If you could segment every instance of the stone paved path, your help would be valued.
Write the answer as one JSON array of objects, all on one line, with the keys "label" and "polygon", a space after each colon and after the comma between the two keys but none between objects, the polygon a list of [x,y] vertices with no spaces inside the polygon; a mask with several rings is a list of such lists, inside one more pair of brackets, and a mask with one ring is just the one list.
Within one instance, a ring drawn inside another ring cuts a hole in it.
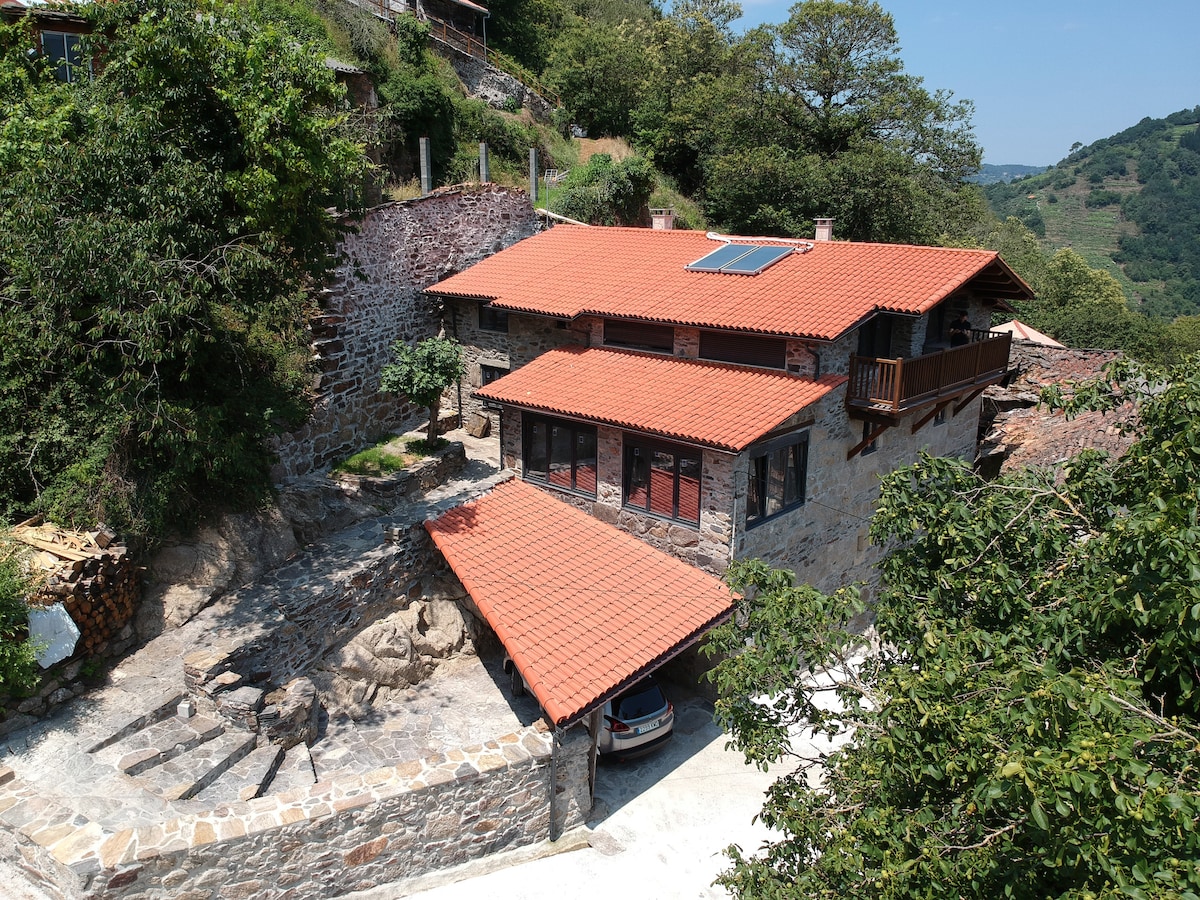
[{"label": "stone paved path", "polygon": [[[508,475],[499,471],[497,441],[478,441],[458,431],[450,436],[467,444],[469,463],[464,471],[440,487],[396,508],[389,516],[363,521],[308,548],[305,553],[254,585],[225,596],[179,628],[155,638],[114,667],[106,685],[80,697],[51,718],[0,742],[0,761],[37,792],[37,809],[10,808],[0,814],[10,826],[25,816],[83,817],[111,830],[157,823],[230,800],[240,790],[226,778],[216,778],[211,799],[201,789],[194,799],[172,800],[187,772],[157,772],[157,777],[124,774],[118,765],[145,744],[134,725],[158,709],[169,715],[184,694],[183,655],[245,631],[269,637],[270,629],[286,624],[279,611],[289,598],[348,583],[375,554],[387,552],[385,529],[418,521],[456,505]],[[278,766],[277,789],[425,757],[443,748],[477,744],[531,723],[541,714],[531,699],[511,707],[499,658],[484,662],[472,656],[446,662],[429,680],[409,690],[403,700],[382,704],[357,723],[342,715],[329,716],[310,755],[290,752]],[[237,758],[226,763],[264,771],[239,745]],[[215,748],[200,750],[197,759],[216,755]]]}]

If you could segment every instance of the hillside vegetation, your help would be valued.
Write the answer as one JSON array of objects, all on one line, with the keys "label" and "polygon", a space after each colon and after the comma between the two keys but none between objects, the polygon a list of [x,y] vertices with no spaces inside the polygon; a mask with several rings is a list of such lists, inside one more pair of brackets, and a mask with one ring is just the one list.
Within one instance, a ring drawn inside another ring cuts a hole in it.
[{"label": "hillside vegetation", "polygon": [[1200,313],[1200,128],[1200,106],[1159,119],[1146,118],[1133,127],[1084,147],[1076,147],[1066,159],[1043,173],[985,188],[990,205],[999,216],[1016,216],[1050,246],[1074,248],[1089,264],[1113,273],[1138,308],[1147,315],[1167,320]]}]

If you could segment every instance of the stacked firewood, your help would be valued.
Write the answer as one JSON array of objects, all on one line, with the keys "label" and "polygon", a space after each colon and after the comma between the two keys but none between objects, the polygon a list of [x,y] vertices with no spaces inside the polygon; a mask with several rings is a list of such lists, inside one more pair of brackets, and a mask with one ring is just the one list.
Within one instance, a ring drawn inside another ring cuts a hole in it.
[{"label": "stacked firewood", "polygon": [[114,543],[114,534],[104,526],[86,533],[69,532],[31,519],[13,527],[10,533],[13,538],[31,548],[30,565],[37,575],[37,589],[29,599],[30,605],[50,605],[60,601],[80,630],[80,638],[75,655],[92,656],[103,652],[113,635],[130,621],[139,598],[138,569],[132,562],[124,546]]}]

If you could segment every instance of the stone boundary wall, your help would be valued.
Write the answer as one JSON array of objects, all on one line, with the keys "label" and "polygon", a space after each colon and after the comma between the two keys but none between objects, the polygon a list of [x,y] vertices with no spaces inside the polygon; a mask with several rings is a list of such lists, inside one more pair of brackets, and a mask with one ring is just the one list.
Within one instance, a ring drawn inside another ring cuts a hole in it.
[{"label": "stone boundary wall", "polygon": [[551,118],[554,108],[550,102],[513,76],[471,55],[432,35],[430,41],[432,49],[450,62],[469,96],[484,101],[489,107],[499,110],[511,111],[512,106],[528,109],[538,121],[548,122]]},{"label": "stone boundary wall", "polygon": [[[343,776],[283,795],[223,805],[213,811],[113,833],[78,817],[62,820],[63,810],[51,809],[8,771],[0,769],[0,840],[14,842],[28,874],[43,887],[70,898],[112,898],[218,900],[252,897],[261,900],[318,900],[409,878],[549,837],[552,736],[536,726],[473,747],[380,769],[358,776]],[[556,823],[561,832],[582,824],[591,807],[587,757],[592,742],[582,727],[567,731],[558,749]]]},{"label": "stone boundary wall", "polygon": [[313,385],[317,398],[309,419],[299,429],[275,440],[279,460],[271,474],[279,484],[322,468],[366,446],[383,435],[410,429],[422,422],[425,412],[399,397],[379,394],[379,370],[391,359],[390,348],[397,341],[412,343],[441,332],[441,306],[420,292],[438,281],[534,233],[540,226],[526,193],[489,184],[441,190],[425,198],[383,205],[369,211],[357,225],[359,233],[346,236],[341,245],[341,259],[322,299],[322,312],[312,320],[313,351],[319,371]]}]

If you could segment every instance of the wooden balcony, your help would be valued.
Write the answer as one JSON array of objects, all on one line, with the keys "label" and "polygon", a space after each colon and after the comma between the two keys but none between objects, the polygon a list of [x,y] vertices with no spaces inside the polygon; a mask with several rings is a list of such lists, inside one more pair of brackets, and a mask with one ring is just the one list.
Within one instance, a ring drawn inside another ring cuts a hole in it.
[{"label": "wooden balcony", "polygon": [[906,414],[936,405],[942,407],[960,397],[972,398],[987,386],[1001,381],[1008,369],[1011,334],[975,330],[972,343],[908,359],[885,359],[851,356],[847,392],[847,404],[852,414],[871,420],[894,423]]}]

